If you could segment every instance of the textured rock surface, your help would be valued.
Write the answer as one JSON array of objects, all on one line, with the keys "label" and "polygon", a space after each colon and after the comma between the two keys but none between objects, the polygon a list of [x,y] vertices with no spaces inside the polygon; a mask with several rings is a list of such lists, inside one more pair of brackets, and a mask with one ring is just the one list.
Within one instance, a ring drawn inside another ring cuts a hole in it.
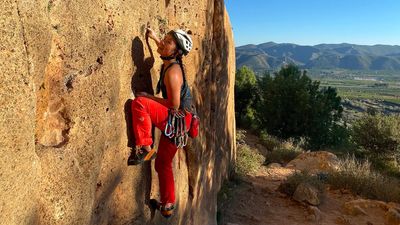
[{"label": "textured rock surface", "polygon": [[235,58],[231,27],[222,1],[217,0],[189,1],[152,0],[140,1],[117,0],[113,1],[63,1],[57,0],[21,1],[4,0],[0,6],[0,69],[2,77],[0,81],[0,135],[0,224],[159,224],[163,219],[156,213],[154,220],[145,204],[149,197],[158,197],[156,173],[150,164],[134,167],[126,167],[126,161],[132,141],[126,109],[132,90],[152,92],[156,84],[161,63],[160,59],[151,57],[150,51],[156,47],[153,43],[147,44],[144,38],[145,27],[149,25],[164,34],[171,29],[179,27],[191,31],[195,49],[184,60],[189,82],[202,120],[200,137],[191,143],[185,151],[179,151],[174,161],[177,201],[176,214],[167,224],[203,225],[216,224],[216,196],[222,181],[226,176],[235,155],[235,131],[233,97]]},{"label": "textured rock surface", "polygon": [[303,202],[316,206],[320,204],[320,202],[319,191],[315,188],[313,186],[309,185],[306,183],[300,183],[297,187],[293,195],[293,199],[299,202]]},{"label": "textured rock surface", "polygon": [[374,200],[362,199],[358,199],[352,201],[346,202],[343,206],[346,213],[350,215],[372,215],[376,214],[383,215],[386,221],[386,224],[391,225],[396,225],[400,224],[400,205],[396,203],[388,203],[380,201]]},{"label": "textured rock surface", "polygon": [[330,172],[335,171],[338,169],[339,161],[337,157],[332,153],[324,151],[320,151],[316,152],[309,152],[303,153],[298,156],[293,160],[289,162],[286,166],[288,168],[304,171],[310,172],[311,173]]}]

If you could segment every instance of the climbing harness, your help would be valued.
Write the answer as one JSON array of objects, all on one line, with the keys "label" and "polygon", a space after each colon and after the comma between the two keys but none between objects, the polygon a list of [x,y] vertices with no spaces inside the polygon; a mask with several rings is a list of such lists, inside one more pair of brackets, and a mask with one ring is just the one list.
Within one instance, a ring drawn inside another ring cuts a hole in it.
[{"label": "climbing harness", "polygon": [[188,138],[187,129],[185,118],[185,112],[181,110],[170,109],[168,113],[168,117],[167,124],[165,128],[164,133],[168,138],[173,139],[174,144],[179,148],[181,148],[187,145]]}]

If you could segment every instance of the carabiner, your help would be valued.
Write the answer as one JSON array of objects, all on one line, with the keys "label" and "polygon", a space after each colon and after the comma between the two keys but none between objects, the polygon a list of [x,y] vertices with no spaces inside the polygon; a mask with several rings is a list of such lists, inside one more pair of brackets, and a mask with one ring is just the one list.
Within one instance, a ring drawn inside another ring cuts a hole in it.
[{"label": "carabiner", "polygon": [[169,112],[167,124],[165,128],[164,133],[167,137],[171,137],[171,136],[173,133],[174,128],[172,122],[173,124],[173,120],[171,115]]},{"label": "carabiner", "polygon": [[188,134],[186,133],[185,132],[184,141],[183,147],[187,145],[188,139]]}]

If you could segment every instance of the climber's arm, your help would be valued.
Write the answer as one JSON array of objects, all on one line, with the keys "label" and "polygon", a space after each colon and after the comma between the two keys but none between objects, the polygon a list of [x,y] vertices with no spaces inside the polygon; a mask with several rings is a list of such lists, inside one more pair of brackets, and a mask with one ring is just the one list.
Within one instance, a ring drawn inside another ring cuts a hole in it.
[{"label": "climber's arm", "polygon": [[164,83],[165,83],[168,95],[168,100],[170,107],[168,108],[171,108],[178,109],[180,105],[180,95],[181,89],[183,82],[182,77],[182,71],[179,65],[174,65],[168,70],[164,79]]},{"label": "climber's arm", "polygon": [[152,29],[148,28],[147,27],[146,36],[146,37],[150,38],[154,40],[156,42],[157,46],[160,44],[160,40],[157,36],[157,35]]}]

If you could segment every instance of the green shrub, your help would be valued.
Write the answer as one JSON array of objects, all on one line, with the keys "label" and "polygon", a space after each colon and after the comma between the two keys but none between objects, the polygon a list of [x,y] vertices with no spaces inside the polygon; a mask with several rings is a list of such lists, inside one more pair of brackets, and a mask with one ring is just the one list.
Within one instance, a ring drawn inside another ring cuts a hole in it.
[{"label": "green shrub", "polygon": [[302,153],[301,151],[295,148],[278,148],[267,154],[265,162],[265,164],[275,163],[286,164],[297,157],[298,155]]},{"label": "green shrub", "polygon": [[277,138],[268,134],[265,130],[264,130],[260,132],[260,140],[263,146],[267,148],[267,150],[272,151],[275,149],[280,148],[281,144],[281,141]]},{"label": "green shrub", "polygon": [[395,178],[400,178],[400,167],[398,161],[400,159],[390,159],[377,157],[373,157],[370,159],[372,167],[376,170],[388,176],[397,177]]},{"label": "green shrub", "polygon": [[365,115],[353,124],[352,133],[352,137],[355,143],[363,148],[368,151],[369,154],[375,157],[380,155],[389,156],[394,156],[399,154],[400,149],[400,116],[385,116],[381,114],[374,115]]},{"label": "green shrub", "polygon": [[241,144],[237,146],[237,152],[236,167],[236,172],[240,175],[245,175],[256,172],[260,167],[264,161],[265,160],[264,156],[263,156],[255,151],[254,151],[247,145],[245,144]]},{"label": "green shrub", "polygon": [[395,115],[387,116],[380,114],[366,114],[355,122],[352,129],[352,136],[354,143],[363,149],[364,156],[369,158],[373,168],[386,175],[397,177],[400,177],[400,167],[398,166],[400,154],[400,115]]},{"label": "green shrub", "polygon": [[241,130],[237,129],[236,132],[236,142],[239,144],[244,144],[245,142],[246,130]]},{"label": "green shrub", "polygon": [[239,127],[246,128],[256,128],[255,106],[259,102],[256,94],[257,90],[257,86],[256,84],[257,80],[255,75],[253,71],[249,68],[244,66],[236,71],[235,84],[235,114],[236,122]]}]

